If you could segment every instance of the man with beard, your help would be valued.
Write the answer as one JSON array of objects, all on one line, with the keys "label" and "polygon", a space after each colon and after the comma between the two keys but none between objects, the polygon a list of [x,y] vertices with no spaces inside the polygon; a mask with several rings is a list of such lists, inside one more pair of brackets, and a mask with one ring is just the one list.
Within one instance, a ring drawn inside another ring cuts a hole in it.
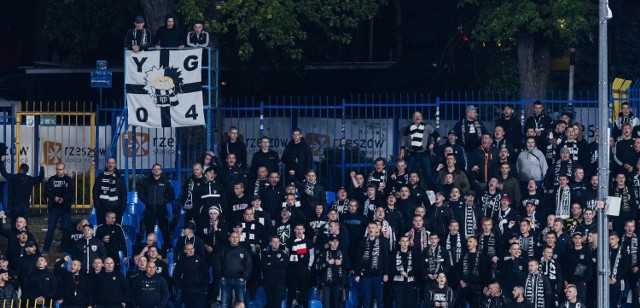
[{"label": "man with beard", "polygon": [[453,130],[457,136],[460,136],[460,142],[463,146],[467,154],[470,153],[479,147],[481,142],[481,138],[483,134],[487,133],[487,130],[481,122],[477,120],[477,107],[473,105],[468,105],[465,110],[465,117],[460,120],[454,127]]},{"label": "man with beard", "polygon": [[269,185],[260,191],[259,197],[261,198],[263,207],[270,215],[274,219],[280,215],[281,204],[285,197],[285,192],[280,182],[280,176],[279,172],[275,171],[268,174],[268,181]]},{"label": "man with beard", "polygon": [[312,170],[308,170],[305,176],[305,180],[301,182],[296,181],[296,187],[300,192],[301,206],[304,213],[307,217],[311,217],[313,214],[315,205],[320,204],[327,205],[326,194],[325,187],[317,182],[317,176],[316,172]]},{"label": "man with beard", "polygon": [[[54,266],[54,273],[58,279],[58,281],[61,285],[63,305],[65,307],[85,307],[93,305],[93,287],[92,282],[86,273],[81,272],[81,263],[77,260],[72,261],[69,256],[65,256],[65,258],[57,261]],[[68,262],[71,261],[71,266],[68,271],[65,267],[65,262]],[[101,288],[103,286],[96,286]]]},{"label": "man with beard", "polygon": [[473,152],[469,152],[469,160],[468,173],[470,176],[471,187],[480,191],[485,190],[491,178],[490,170],[492,169],[493,165],[498,162],[499,153],[497,149],[492,146],[492,136],[488,133],[482,133],[482,143]]},{"label": "man with beard", "polygon": [[106,250],[106,254],[114,260],[118,260],[116,264],[116,269],[120,269],[120,261],[119,252],[123,251],[123,260],[124,264],[128,264],[128,254],[126,244],[124,231],[120,225],[116,223],[116,213],[107,210],[105,221],[105,223],[98,226],[95,231],[95,237],[100,240],[101,240]]}]

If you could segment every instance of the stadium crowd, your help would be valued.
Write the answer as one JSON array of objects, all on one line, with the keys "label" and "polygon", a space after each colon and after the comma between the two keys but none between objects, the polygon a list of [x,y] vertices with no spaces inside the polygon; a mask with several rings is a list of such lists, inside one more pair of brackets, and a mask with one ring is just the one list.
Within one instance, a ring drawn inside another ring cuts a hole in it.
[{"label": "stadium crowd", "polygon": [[[38,306],[56,301],[63,307],[205,307],[216,301],[227,308],[235,302],[268,307],[310,306],[310,299],[320,300],[323,307],[361,306],[394,307],[524,307],[590,307],[595,304],[597,235],[596,208],[605,206],[598,199],[598,139],[588,144],[580,124],[573,121],[570,112],[552,120],[538,101],[523,128],[511,105],[505,105],[492,134],[479,119],[476,106],[467,106],[463,117],[443,139],[416,111],[402,133],[403,144],[397,162],[376,158],[370,172],[350,172],[348,187],[338,187],[335,200],[327,200],[327,191],[313,169],[313,155],[299,128],[294,129],[282,156],[270,148],[268,136],[260,138],[260,148],[248,162],[247,148],[233,126],[216,154],[208,152],[192,166],[192,174],[176,192],[159,164],[154,165],[150,175],[139,185],[138,196],[144,207],[141,219],[131,222],[124,177],[111,157],[93,185],[93,201],[98,227],[85,220],[70,223],[70,211],[76,191],[63,163],[56,164],[56,174],[48,179],[44,188],[49,210],[49,227],[41,250],[28,225],[30,189],[45,177],[29,177],[27,165],[21,166],[19,174],[8,174],[2,163],[0,170],[13,193],[6,213],[11,219],[11,228],[0,231],[8,240],[8,250],[0,258],[0,298]],[[620,215],[609,217],[611,308],[627,302],[623,292],[630,292],[633,307],[638,307],[638,241],[636,225],[640,192],[640,121],[632,115],[626,102],[613,130],[610,195],[621,198]],[[59,219],[64,230],[60,247],[65,254],[49,271],[47,259]],[[129,256],[126,241],[134,242]]]},{"label": "stadium crowd", "polygon": [[[260,138],[258,151],[250,159],[237,127],[232,126],[217,153],[207,152],[192,165],[192,175],[176,190],[158,163],[138,187],[139,203],[127,204],[126,180],[111,157],[92,188],[96,226],[87,219],[71,222],[71,209],[77,191],[62,162],[43,187],[48,206],[48,229],[43,242],[36,240],[28,223],[32,188],[45,179],[43,167],[37,176],[29,176],[29,166],[22,163],[17,174],[9,174],[2,162],[0,173],[7,181],[11,192],[8,206],[0,215],[10,217],[10,228],[0,228],[0,235],[7,239],[7,250],[0,257],[0,299],[5,307],[128,307],[207,307],[214,302],[226,307],[314,307],[393,307],[596,307],[597,209],[605,206],[598,198],[598,130],[590,144],[581,125],[566,111],[555,120],[545,113],[543,104],[537,101],[523,128],[511,105],[504,105],[491,133],[478,118],[478,109],[470,104],[455,127],[442,137],[416,110],[403,130],[399,159],[392,162],[376,157],[370,171],[348,173],[349,185],[328,192],[313,168],[313,154],[300,129],[295,128],[282,156],[270,148],[268,136]],[[608,218],[610,307],[638,306],[639,253],[636,227],[640,202],[640,120],[634,116],[628,103],[623,103],[611,135],[609,195],[620,198],[620,212]],[[170,14],[153,38],[141,15],[134,19],[135,27],[127,32],[123,45],[134,52],[164,48],[205,47],[213,45],[203,23],[197,21],[186,35],[178,26]],[[60,247],[52,247],[58,221],[63,229]],[[48,264],[52,249],[59,249],[65,256]],[[0,153],[6,153],[6,147],[0,143]]]}]

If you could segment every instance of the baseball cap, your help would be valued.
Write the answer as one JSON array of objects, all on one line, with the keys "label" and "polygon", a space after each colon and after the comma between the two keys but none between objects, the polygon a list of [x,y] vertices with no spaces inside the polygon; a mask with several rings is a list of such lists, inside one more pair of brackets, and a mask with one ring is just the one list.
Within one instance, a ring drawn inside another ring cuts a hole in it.
[{"label": "baseball cap", "polygon": [[569,149],[565,147],[564,147],[560,149],[560,153],[570,153]]},{"label": "baseball cap", "polygon": [[465,113],[467,113],[471,111],[477,110],[477,107],[473,105],[468,105],[467,107],[466,105]]},{"label": "baseball cap", "polygon": [[475,198],[476,194],[475,191],[471,190],[468,190],[465,194],[465,196],[474,196]]},{"label": "baseball cap", "polygon": [[35,247],[36,245],[36,243],[34,241],[30,240],[26,242],[25,247]]},{"label": "baseball cap", "polygon": [[144,17],[140,15],[139,15],[135,17],[134,22],[137,23],[144,23],[145,21]]},{"label": "baseball cap", "polygon": [[334,234],[330,234],[328,237],[328,241],[332,241],[336,240],[339,241],[339,237],[338,236]]},{"label": "baseball cap", "polygon": [[575,231],[572,235],[572,237],[579,236],[583,237],[581,236],[583,236],[582,232],[578,231]]}]

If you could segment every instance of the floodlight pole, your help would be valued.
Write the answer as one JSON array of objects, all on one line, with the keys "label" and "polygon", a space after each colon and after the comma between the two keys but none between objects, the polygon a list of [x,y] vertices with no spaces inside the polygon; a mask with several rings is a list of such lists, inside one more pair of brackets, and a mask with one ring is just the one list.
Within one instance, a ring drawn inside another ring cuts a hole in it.
[{"label": "floodlight pole", "polygon": [[[598,177],[599,181],[598,200],[606,200],[609,193],[608,189],[609,179],[609,138],[610,134],[609,123],[609,112],[608,57],[607,42],[608,4],[608,0],[599,0],[599,79],[598,88],[599,114],[599,143],[598,152],[599,158],[598,165],[599,175]],[[597,297],[597,308],[605,308],[609,307],[609,267],[608,220],[603,209],[598,207],[598,232],[597,279],[597,286],[598,294]]]}]

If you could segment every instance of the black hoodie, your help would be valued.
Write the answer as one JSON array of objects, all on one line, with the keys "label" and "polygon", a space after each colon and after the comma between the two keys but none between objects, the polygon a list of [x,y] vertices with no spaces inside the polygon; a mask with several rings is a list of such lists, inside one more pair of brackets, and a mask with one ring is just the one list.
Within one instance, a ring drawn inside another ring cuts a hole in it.
[{"label": "black hoodie", "polygon": [[[159,45],[164,48],[165,47],[175,47],[184,46],[184,35],[182,31],[178,26],[177,19],[175,16],[169,14],[165,18],[165,26],[159,28],[153,40],[153,45]],[[166,26],[167,22],[170,18],[174,19],[174,26],[170,29]]]}]

